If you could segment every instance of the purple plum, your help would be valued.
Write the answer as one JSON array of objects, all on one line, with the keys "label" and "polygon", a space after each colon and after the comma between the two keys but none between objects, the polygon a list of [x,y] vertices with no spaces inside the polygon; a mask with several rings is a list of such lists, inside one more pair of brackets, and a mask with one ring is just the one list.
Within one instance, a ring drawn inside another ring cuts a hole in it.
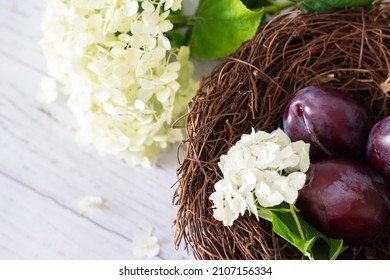
[{"label": "purple plum", "polygon": [[375,124],[368,136],[367,151],[367,159],[370,165],[389,179],[390,179],[390,116],[385,118],[379,122]]},{"label": "purple plum", "polygon": [[346,94],[336,89],[322,86],[308,86],[298,91],[288,103],[283,116],[283,126],[286,133],[290,137],[292,141],[302,140],[311,144],[310,152],[312,157],[318,159],[329,157],[344,157],[356,159],[360,159],[364,158],[366,148],[367,138],[370,128],[370,124],[368,116],[361,106],[354,100]]},{"label": "purple plum", "polygon": [[296,206],[301,210],[301,215],[312,225],[324,234],[331,237],[344,239],[347,244],[358,245],[367,243],[386,233],[389,228],[390,222],[390,189],[385,178],[373,169],[366,165],[357,161],[349,159],[325,159],[312,164],[308,172],[308,179],[307,184],[300,190]]}]

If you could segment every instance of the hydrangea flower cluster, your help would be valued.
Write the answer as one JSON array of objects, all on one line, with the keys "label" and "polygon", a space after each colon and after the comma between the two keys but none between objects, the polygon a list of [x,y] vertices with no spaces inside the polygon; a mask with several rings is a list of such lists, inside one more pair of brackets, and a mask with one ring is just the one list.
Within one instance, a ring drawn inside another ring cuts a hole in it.
[{"label": "hydrangea flower cluster", "polygon": [[211,194],[210,198],[213,202],[214,206],[214,210],[213,215],[217,220],[222,221],[225,226],[231,226],[236,218],[244,214],[247,210],[258,218],[258,206],[263,207],[272,207],[280,204],[284,202],[291,204],[295,203],[298,196],[298,191],[304,186],[306,179],[305,173],[308,169],[310,164],[309,151],[310,145],[302,141],[292,142],[288,136],[279,128],[271,133],[260,131],[256,132],[252,128],[252,133],[242,135],[241,139],[233,146],[229,150],[227,154],[221,156],[218,165],[223,174],[223,178],[215,184],[215,192]]},{"label": "hydrangea flower cluster", "polygon": [[[192,80],[193,66],[189,59],[189,47],[172,48],[166,33],[174,27],[168,18],[172,11],[181,9],[181,0],[49,0],[42,24],[43,34],[42,46],[48,67],[48,74],[59,83],[63,92],[69,96],[68,103],[79,124],[78,140],[83,144],[93,144],[101,154],[109,154],[117,156],[134,165],[152,166],[158,154],[168,149],[173,143],[182,139],[183,131],[171,128],[172,124],[186,109],[188,102],[197,89],[197,83]],[[47,96],[52,101],[55,97],[51,83],[46,80],[44,89],[52,90],[50,93],[43,93],[41,97]]]}]

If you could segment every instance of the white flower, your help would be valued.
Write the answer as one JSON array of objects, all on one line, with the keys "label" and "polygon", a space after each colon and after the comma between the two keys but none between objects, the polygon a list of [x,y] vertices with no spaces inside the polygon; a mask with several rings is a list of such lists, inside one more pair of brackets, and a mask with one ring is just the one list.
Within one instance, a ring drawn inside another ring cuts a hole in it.
[{"label": "white flower", "polygon": [[54,102],[57,98],[58,95],[57,90],[57,85],[56,81],[52,78],[48,77],[45,77],[41,80],[40,89],[37,97],[38,101],[46,103],[50,103]]},{"label": "white flower", "polygon": [[89,210],[96,211],[94,210],[98,210],[102,207],[103,203],[103,199],[101,197],[93,196],[89,196],[86,196],[79,201],[78,204],[79,208],[84,212]]},{"label": "white flower", "polygon": [[139,8],[139,5],[137,1],[135,0],[134,0],[125,4],[125,14],[127,17],[131,17],[137,13]]},{"label": "white flower", "polygon": [[306,172],[309,168],[310,164],[310,159],[309,155],[310,145],[302,141],[296,141],[298,142],[294,142],[290,145],[293,150],[295,155],[299,157],[299,160],[297,165],[286,168],[286,171],[289,172],[297,171],[298,170],[302,172]]},{"label": "white flower", "polygon": [[143,257],[152,257],[157,256],[160,250],[160,246],[158,242],[158,238],[157,237],[152,235],[152,231],[147,235],[141,235],[134,237],[133,242],[133,252],[134,256],[142,258]]},{"label": "white flower", "polygon": [[[282,185],[283,177],[276,171],[265,171],[260,173],[259,180],[256,186],[255,193],[257,200],[261,206],[266,207],[271,207],[279,204],[283,202],[283,197],[280,191]],[[277,185],[280,188],[276,188]]]},{"label": "white flower", "polygon": [[165,1],[163,0],[162,2],[165,2],[164,9],[164,10],[173,9],[171,10],[176,11],[180,9],[181,9],[182,1],[183,0],[165,0]]},{"label": "white flower", "polygon": [[[222,221],[225,226],[230,226],[233,224],[234,220],[238,218],[239,214],[243,215],[247,208],[254,210],[257,208],[254,203],[252,191],[255,186],[251,187],[244,181],[248,180],[249,181],[253,179],[249,178],[242,178],[243,185],[240,186],[236,185],[230,181],[223,179],[217,182],[215,186],[216,191],[210,197],[214,204],[214,216],[217,220]],[[250,174],[249,177],[253,177]],[[256,211],[252,213],[256,213]]]},{"label": "white flower", "polygon": [[[193,66],[189,59],[189,47],[172,48],[165,33],[171,29],[172,25],[168,18],[171,11],[181,6],[181,1],[123,0],[79,0],[75,1],[61,0],[49,0],[42,24],[44,36],[42,46],[47,63],[49,73],[61,86],[61,91],[69,96],[68,105],[80,126],[77,136],[79,143],[94,145],[100,154],[114,155],[133,165],[152,166],[155,162],[158,154],[167,150],[176,142],[182,140],[185,131],[171,128],[172,123],[186,110],[188,103],[197,89],[197,84],[192,80]],[[54,100],[53,83],[46,83],[44,100]]]},{"label": "white flower", "polygon": [[296,200],[298,196],[298,191],[304,186],[306,179],[306,175],[301,172],[296,172],[286,175],[288,176],[281,175],[276,171],[263,171],[265,172],[260,172],[261,176],[259,176],[255,191],[255,195],[260,206],[265,207],[271,207],[276,206],[280,204],[284,201],[292,205]]},{"label": "white flower", "polygon": [[233,146],[229,150],[227,154],[221,156],[218,165],[222,173],[224,178],[219,181],[215,184],[215,192],[211,194],[210,198],[213,203],[214,216],[217,220],[222,221],[224,225],[231,226],[236,218],[244,214],[247,210],[258,218],[257,205],[263,207],[271,207],[276,206],[284,202],[291,204],[295,203],[298,196],[298,191],[304,186],[306,179],[305,173],[308,169],[310,164],[309,154],[309,145],[302,141],[292,142],[289,138],[282,130],[278,129],[271,133],[267,133],[263,131],[255,132],[252,128],[252,133],[242,135],[241,139]]}]

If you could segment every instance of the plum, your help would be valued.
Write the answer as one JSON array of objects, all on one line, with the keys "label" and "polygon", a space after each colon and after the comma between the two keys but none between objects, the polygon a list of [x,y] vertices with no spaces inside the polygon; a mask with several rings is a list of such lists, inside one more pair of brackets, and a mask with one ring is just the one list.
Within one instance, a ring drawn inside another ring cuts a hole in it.
[{"label": "plum", "polygon": [[310,224],[329,237],[340,238],[349,244],[356,245],[364,244],[386,233],[390,223],[390,190],[388,186],[388,182],[381,175],[371,168],[364,164],[354,160],[348,159],[323,159],[323,160],[313,163],[308,171],[308,180],[305,186],[301,190],[296,204],[302,215]]},{"label": "plum", "polygon": [[372,167],[385,176],[390,180],[390,115],[379,122],[375,124],[370,132],[368,137],[367,150],[367,160]]},{"label": "plum", "polygon": [[370,124],[369,119],[366,113],[358,103],[346,94],[336,89],[322,86],[308,86],[298,91],[292,98],[287,105],[283,117],[283,125],[285,133],[294,141],[301,140],[311,144],[310,154],[315,159],[319,159],[329,157],[346,157],[356,159],[363,159],[365,154],[367,138],[370,128]]}]

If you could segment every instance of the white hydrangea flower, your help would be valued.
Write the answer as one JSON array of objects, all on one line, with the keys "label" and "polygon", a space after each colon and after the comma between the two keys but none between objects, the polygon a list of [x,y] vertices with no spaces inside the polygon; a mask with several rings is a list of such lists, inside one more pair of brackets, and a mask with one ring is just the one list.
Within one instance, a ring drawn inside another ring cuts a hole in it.
[{"label": "white hydrangea flower", "polygon": [[[192,80],[193,66],[189,59],[189,47],[172,48],[166,34],[173,26],[168,17],[171,11],[181,7],[181,0],[157,0],[48,0],[47,7],[42,23],[43,35],[42,46],[47,63],[48,72],[62,87],[62,92],[69,96],[68,105],[79,123],[78,141],[83,144],[93,144],[101,155],[114,155],[134,165],[152,166],[158,154],[170,148],[174,142],[182,140],[184,131],[170,128],[172,124],[186,109],[187,105],[197,88],[197,83]],[[54,97],[52,92],[46,95]]]},{"label": "white hydrangea flower", "polygon": [[252,133],[242,135],[241,139],[233,146],[229,150],[227,154],[221,156],[218,165],[223,175],[223,179],[219,181],[215,184],[215,192],[211,194],[210,198],[214,205],[214,216],[217,220],[222,221],[224,225],[231,226],[236,218],[244,214],[247,210],[258,218],[257,209],[257,205],[264,207],[271,207],[276,206],[284,202],[291,204],[295,203],[298,196],[298,191],[304,186],[306,179],[305,173],[308,169],[310,164],[309,151],[310,146],[302,141],[292,142],[286,134],[279,128],[271,133],[267,133],[263,131],[256,132],[252,128]]}]

